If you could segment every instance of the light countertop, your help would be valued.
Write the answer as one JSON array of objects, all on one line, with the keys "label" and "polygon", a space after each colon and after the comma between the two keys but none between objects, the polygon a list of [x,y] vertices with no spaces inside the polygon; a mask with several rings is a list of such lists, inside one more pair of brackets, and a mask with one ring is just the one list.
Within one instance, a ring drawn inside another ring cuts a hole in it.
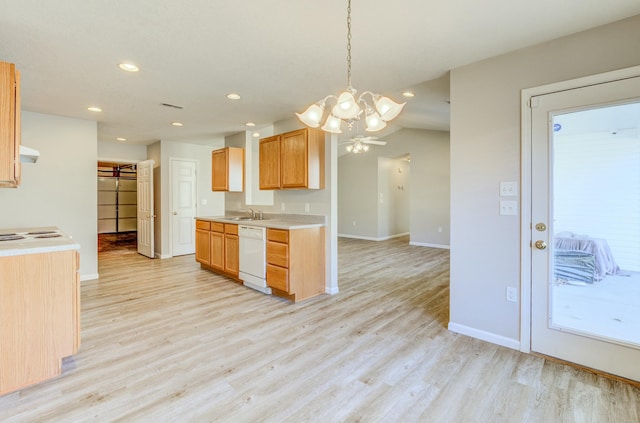
[{"label": "light countertop", "polygon": [[[0,257],[12,256],[70,250],[76,250],[80,249],[80,245],[68,235],[62,232],[56,227],[33,227],[29,228],[18,228],[0,229],[0,234],[13,233],[26,237],[25,239],[6,241],[0,241]],[[55,231],[63,236],[52,238],[37,238],[26,233],[35,231]]]},{"label": "light countertop", "polygon": [[263,219],[243,219],[248,215],[245,213],[229,212],[224,216],[200,216],[195,219],[200,220],[224,223],[230,223],[249,226],[260,227],[289,230],[312,228],[326,226],[326,217],[322,215],[275,214],[265,214]]}]

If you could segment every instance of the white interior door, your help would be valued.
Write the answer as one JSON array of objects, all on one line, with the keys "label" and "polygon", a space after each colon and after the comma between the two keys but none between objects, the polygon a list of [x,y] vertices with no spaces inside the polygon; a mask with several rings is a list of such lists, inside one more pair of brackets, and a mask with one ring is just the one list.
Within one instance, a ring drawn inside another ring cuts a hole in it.
[{"label": "white interior door", "polygon": [[531,192],[531,350],[640,382],[640,289],[640,269],[634,263],[640,255],[640,216],[640,77],[636,77],[532,97]]},{"label": "white interior door", "polygon": [[196,173],[197,169],[197,162],[187,160],[171,159],[171,178],[172,182],[171,197],[171,212],[172,256],[191,254],[195,253],[195,219],[197,211],[196,205],[197,197]]},{"label": "white interior door", "polygon": [[137,163],[137,243],[138,253],[154,259],[154,218],[153,179],[153,172],[154,160],[148,160]]}]

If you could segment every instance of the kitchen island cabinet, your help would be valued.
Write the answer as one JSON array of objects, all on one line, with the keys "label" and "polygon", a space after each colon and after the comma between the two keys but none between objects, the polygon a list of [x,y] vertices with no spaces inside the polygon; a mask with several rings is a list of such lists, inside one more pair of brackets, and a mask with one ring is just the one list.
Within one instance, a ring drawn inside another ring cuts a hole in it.
[{"label": "kitchen island cabinet", "polygon": [[20,121],[20,74],[15,68],[15,64],[0,62],[0,187],[16,187],[20,184],[21,170],[20,155],[19,157],[21,128]]},{"label": "kitchen island cabinet", "polygon": [[272,288],[272,294],[294,301],[300,301],[321,294],[325,292],[325,234],[324,227],[287,230],[267,228],[266,263],[266,275],[267,285]]},{"label": "kitchen island cabinet", "polygon": [[79,254],[75,249],[68,250],[4,256],[0,257],[0,395],[17,390],[29,385],[46,380],[61,374],[63,358],[75,354],[80,347],[80,313]]},{"label": "kitchen island cabinet", "polygon": [[260,172],[260,189],[264,190],[273,189],[324,189],[324,170],[325,166],[324,155],[324,132],[317,129],[306,128],[266,138],[260,140],[259,160]]}]

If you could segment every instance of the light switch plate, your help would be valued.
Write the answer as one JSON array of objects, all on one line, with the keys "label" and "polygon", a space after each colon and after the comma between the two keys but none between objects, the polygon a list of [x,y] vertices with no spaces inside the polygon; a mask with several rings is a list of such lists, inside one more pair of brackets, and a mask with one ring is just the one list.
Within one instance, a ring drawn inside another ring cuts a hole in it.
[{"label": "light switch plate", "polygon": [[518,213],[517,208],[518,210],[518,205],[517,201],[500,201],[500,207],[499,214],[502,215],[511,215],[516,216]]},{"label": "light switch plate", "polygon": [[516,196],[518,195],[517,190],[517,182],[500,182],[500,196]]}]

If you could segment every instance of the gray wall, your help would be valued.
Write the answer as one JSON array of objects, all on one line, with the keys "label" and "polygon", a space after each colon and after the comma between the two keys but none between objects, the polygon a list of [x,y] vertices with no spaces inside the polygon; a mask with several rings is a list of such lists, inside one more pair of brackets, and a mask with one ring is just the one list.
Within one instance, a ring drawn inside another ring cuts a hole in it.
[{"label": "gray wall", "polygon": [[[346,154],[339,157],[339,234],[376,238],[385,236],[384,230],[380,231],[378,227],[378,156],[387,157],[397,157],[407,154],[411,156],[409,183],[409,216],[410,240],[412,244],[441,247],[449,247],[449,202],[449,132],[412,129],[403,129],[383,137],[389,143],[383,147],[373,147],[365,154],[360,155]],[[354,228],[353,219],[358,223]]]},{"label": "gray wall", "polygon": [[520,286],[520,220],[518,216],[498,216],[499,181],[520,181],[520,93],[522,89],[633,66],[640,65],[640,15],[622,21],[486,60],[453,70],[451,76],[451,256],[450,327],[455,330],[516,348],[519,346],[519,328],[520,308],[518,303],[508,303],[505,299],[505,286]]},{"label": "gray wall", "polygon": [[80,274],[82,280],[98,278],[97,250],[97,122],[22,111],[22,145],[37,149],[41,155],[36,164],[24,163],[22,167],[22,184],[16,189],[0,188],[0,225],[5,228],[13,227],[56,226],[73,237],[81,246]]}]

